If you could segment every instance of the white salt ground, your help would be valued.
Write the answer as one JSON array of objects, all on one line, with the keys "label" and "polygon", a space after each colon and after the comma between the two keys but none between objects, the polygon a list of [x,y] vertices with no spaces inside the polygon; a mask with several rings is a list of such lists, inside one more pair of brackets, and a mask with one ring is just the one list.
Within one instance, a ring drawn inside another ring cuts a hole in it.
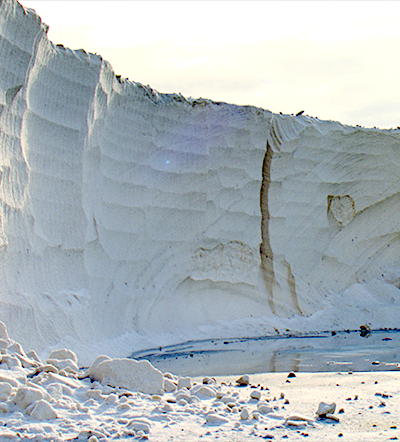
[{"label": "white salt ground", "polygon": [[75,369],[71,361],[78,362],[74,353],[65,349],[52,353],[46,364],[26,355],[23,349],[7,336],[6,328],[0,323],[4,344],[1,351],[0,380],[0,441],[85,441],[96,442],[131,440],[174,441],[198,441],[297,440],[330,441],[334,440],[357,441],[397,440],[400,436],[399,411],[400,407],[399,372],[359,373],[298,373],[293,376],[286,373],[269,373],[248,375],[249,385],[238,385],[239,376],[196,378],[180,378],[170,373],[163,374],[145,361],[99,357],[90,369]]}]

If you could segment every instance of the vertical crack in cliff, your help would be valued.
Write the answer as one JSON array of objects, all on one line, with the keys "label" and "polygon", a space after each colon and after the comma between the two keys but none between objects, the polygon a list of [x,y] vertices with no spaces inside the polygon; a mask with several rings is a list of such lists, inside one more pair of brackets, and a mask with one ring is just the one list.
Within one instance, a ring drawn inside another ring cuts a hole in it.
[{"label": "vertical crack in cliff", "polygon": [[296,281],[291,269],[290,265],[285,259],[285,264],[287,267],[287,278],[290,295],[290,299],[292,306],[292,311],[297,314],[303,315],[303,313],[300,308],[299,302],[296,290]]},{"label": "vertical crack in cliff", "polygon": [[262,182],[260,194],[260,205],[262,218],[261,223],[261,233],[262,241],[260,245],[261,265],[261,277],[268,295],[269,295],[269,301],[272,311],[275,313],[273,298],[274,273],[273,264],[273,254],[270,242],[269,233],[269,224],[270,216],[268,202],[268,195],[271,178],[270,176],[271,170],[271,165],[273,154],[271,147],[267,140],[266,153],[263,160],[262,173]]},{"label": "vertical crack in cliff", "polygon": [[[273,155],[273,151],[268,141],[267,142],[266,154],[263,161],[262,178],[262,182],[260,194],[260,204],[262,217],[261,226],[261,233],[262,241],[260,245],[261,265],[261,275],[264,286],[269,297],[270,307],[274,314],[281,316],[289,316],[295,314],[302,314],[299,304],[297,295],[295,278],[291,270],[289,263],[283,257],[281,264],[286,269],[286,273],[285,277],[286,281],[285,287],[281,287],[275,276],[274,265],[274,258],[270,240],[270,232],[269,230],[270,216],[268,200],[268,196],[271,180],[271,167]],[[279,300],[275,295],[279,293]]]}]

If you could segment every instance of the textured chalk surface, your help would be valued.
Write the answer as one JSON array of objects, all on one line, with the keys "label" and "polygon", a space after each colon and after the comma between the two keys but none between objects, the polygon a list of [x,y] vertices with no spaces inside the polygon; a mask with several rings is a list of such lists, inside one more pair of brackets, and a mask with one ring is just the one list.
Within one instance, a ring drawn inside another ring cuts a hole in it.
[{"label": "textured chalk surface", "polygon": [[13,0],[0,1],[0,290],[2,294],[0,316],[18,341],[37,350],[71,347],[87,365],[103,352],[112,357],[126,357],[134,350],[200,338],[256,336],[288,330],[297,333],[319,330],[358,328],[363,323],[373,328],[397,326],[399,313],[399,146],[399,132],[354,128],[301,116],[274,115],[262,109],[183,97],[179,94],[161,94],[149,87],[115,76],[110,64],[97,55],[52,44],[47,37],[47,27],[35,13]]}]

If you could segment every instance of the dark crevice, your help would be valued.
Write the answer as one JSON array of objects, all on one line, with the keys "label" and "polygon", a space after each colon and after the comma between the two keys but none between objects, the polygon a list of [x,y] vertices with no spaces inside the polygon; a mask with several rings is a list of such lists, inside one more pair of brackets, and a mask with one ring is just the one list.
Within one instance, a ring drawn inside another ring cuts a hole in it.
[{"label": "dark crevice", "polygon": [[[286,288],[280,288],[275,276],[274,267],[274,258],[270,240],[270,233],[269,229],[270,217],[268,197],[271,180],[271,167],[273,155],[273,151],[268,141],[266,151],[263,163],[262,176],[262,182],[260,196],[260,203],[262,219],[261,224],[261,233],[262,241],[260,245],[261,267],[261,275],[265,290],[268,296],[271,309],[273,313],[282,316],[290,316],[294,314],[302,314],[299,304],[297,295],[295,278],[291,270],[289,263],[284,259],[281,263],[282,267],[286,268],[287,272],[285,276],[286,280],[288,293],[280,293]],[[279,299],[275,299],[275,292],[280,294]]]},{"label": "dark crevice", "polygon": [[266,291],[270,296],[269,300],[271,308],[274,313],[273,294],[274,273],[273,268],[273,254],[269,237],[269,224],[270,216],[268,202],[268,195],[271,178],[271,167],[273,152],[267,140],[266,153],[263,160],[262,175],[262,182],[260,196],[260,205],[262,218],[261,225],[261,233],[262,241],[260,245],[261,265],[261,272],[262,280],[265,286]]}]

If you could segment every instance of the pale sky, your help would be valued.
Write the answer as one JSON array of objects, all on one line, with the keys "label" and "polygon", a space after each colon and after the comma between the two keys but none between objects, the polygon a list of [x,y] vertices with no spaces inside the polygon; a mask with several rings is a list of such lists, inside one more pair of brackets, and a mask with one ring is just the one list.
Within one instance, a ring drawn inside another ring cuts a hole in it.
[{"label": "pale sky", "polygon": [[61,43],[72,49],[82,49],[100,54],[111,63],[116,73],[152,87],[160,92],[180,92],[185,96],[210,98],[216,101],[258,106],[275,112],[294,113],[304,109],[306,114],[320,118],[337,120],[347,124],[386,128],[400,126],[400,89],[399,85],[400,63],[400,1],[137,1],[50,1],[22,0],[22,4],[35,10],[50,27],[49,38],[55,43]]}]

